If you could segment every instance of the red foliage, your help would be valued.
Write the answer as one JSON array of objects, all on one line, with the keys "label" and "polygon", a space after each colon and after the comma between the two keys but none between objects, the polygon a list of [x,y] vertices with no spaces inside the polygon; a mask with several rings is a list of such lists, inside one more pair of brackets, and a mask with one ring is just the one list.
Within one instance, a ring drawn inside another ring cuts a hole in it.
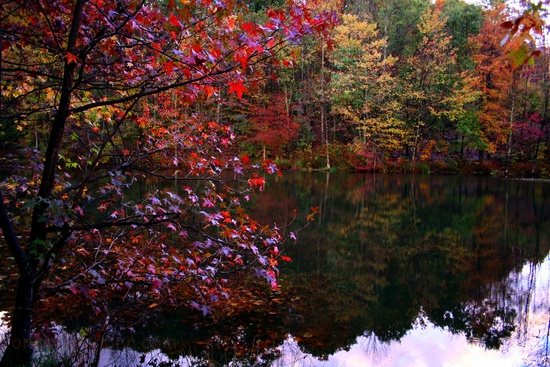
[{"label": "red foliage", "polygon": [[262,106],[256,106],[251,109],[251,128],[249,141],[260,144],[275,153],[276,156],[280,155],[284,146],[297,138],[300,125],[293,120],[292,116],[289,115],[285,102],[284,95],[279,93],[274,95],[271,100]]},{"label": "red foliage", "polygon": [[[232,270],[246,265],[276,288],[276,246],[282,239],[277,229],[259,226],[240,206],[240,199],[263,184],[258,177],[252,177],[250,187],[231,187],[220,176],[226,167],[239,175],[249,168],[248,158],[225,157],[220,150],[234,139],[231,129],[204,117],[197,103],[218,95],[220,86],[242,98],[248,80],[258,76],[250,65],[267,60],[288,42],[298,42],[304,34],[326,31],[333,20],[329,14],[313,15],[305,1],[287,2],[287,11],[270,9],[263,24],[244,23],[247,6],[236,0],[190,0],[182,2],[56,0],[11,2],[2,5],[2,116],[9,116],[15,132],[32,122],[47,136],[45,149],[36,149],[0,187],[1,232],[19,271],[18,295],[12,318],[11,340],[0,365],[28,364],[31,358],[30,337],[33,307],[38,299],[67,294],[83,295],[96,316],[107,318],[112,297],[131,298],[154,309],[160,303],[183,303],[207,313],[209,303],[227,295],[224,288]],[[154,182],[154,187],[137,187],[144,182]],[[32,144],[22,138],[21,144]]]}]

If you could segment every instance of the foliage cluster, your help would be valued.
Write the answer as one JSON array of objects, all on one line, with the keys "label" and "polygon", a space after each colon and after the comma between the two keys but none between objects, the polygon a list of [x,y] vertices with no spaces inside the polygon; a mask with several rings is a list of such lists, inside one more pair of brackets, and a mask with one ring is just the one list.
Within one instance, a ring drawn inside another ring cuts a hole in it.
[{"label": "foliage cluster", "polygon": [[[264,100],[278,100],[283,94],[287,113],[300,127],[297,134],[278,147],[270,147],[244,133],[238,136],[245,140],[251,156],[288,159],[294,169],[354,168],[359,170],[388,172],[453,172],[476,173],[469,168],[474,161],[493,167],[490,172],[501,175],[540,176],[547,172],[550,161],[548,116],[549,84],[548,68],[550,53],[544,46],[543,18],[548,4],[530,5],[522,14],[502,2],[494,2],[485,7],[469,4],[461,0],[432,1],[424,0],[389,1],[325,1],[324,5],[339,11],[340,19],[329,40],[322,37],[308,36],[305,41],[284,51],[296,56],[291,69],[283,70],[276,83],[271,83],[262,90]],[[249,110],[250,116],[244,123],[252,132],[257,123],[254,110]],[[330,146],[344,146],[351,154],[339,155],[339,148],[334,151]],[[273,135],[282,134],[286,129],[273,123]]]},{"label": "foliage cluster", "polygon": [[[228,285],[240,271],[249,270],[277,290],[278,262],[289,260],[278,251],[285,234],[280,228],[259,223],[248,215],[241,205],[264,187],[266,175],[279,172],[273,163],[254,164],[248,156],[230,149],[236,139],[232,122],[226,118],[226,109],[238,111],[245,95],[264,86],[266,76],[274,77],[280,63],[292,63],[292,58],[275,57],[289,44],[297,44],[307,34],[325,37],[336,18],[332,12],[316,12],[314,2],[289,1],[278,7],[256,5],[254,14],[242,1],[230,0],[151,1],[143,0],[104,1],[100,0],[2,1],[1,115],[2,137],[7,142],[1,156],[7,170],[0,187],[0,227],[2,231],[2,263],[14,264],[18,279],[8,290],[15,300],[10,315],[10,336],[0,366],[30,365],[34,335],[40,325],[48,325],[57,312],[66,312],[71,300],[87,311],[100,331],[90,336],[98,348],[91,364],[97,365],[106,332],[134,315],[163,306],[210,313],[210,304],[229,297]],[[269,117],[269,102],[261,112]],[[258,137],[268,130],[258,128]]]}]

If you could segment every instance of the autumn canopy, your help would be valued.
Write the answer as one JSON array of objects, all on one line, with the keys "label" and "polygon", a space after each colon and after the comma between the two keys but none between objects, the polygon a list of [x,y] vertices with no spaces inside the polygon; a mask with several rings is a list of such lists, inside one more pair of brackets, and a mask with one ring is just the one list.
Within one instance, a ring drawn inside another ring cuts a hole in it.
[{"label": "autumn canopy", "polygon": [[[259,223],[245,209],[268,182],[267,176],[288,169],[447,174],[546,177],[550,175],[550,86],[550,54],[541,41],[548,0],[516,10],[497,0],[485,7],[460,0],[286,0],[25,0],[0,2],[1,42],[0,77],[0,227],[2,235],[0,266],[0,311],[8,310],[11,330],[0,366],[29,365],[33,343],[71,303],[93,320],[96,364],[109,327],[132,322],[134,318],[170,308],[207,316],[215,303],[230,298],[232,281],[251,274],[276,290],[280,261],[289,261],[281,245],[287,237],[295,241],[295,230],[284,223]],[[318,210],[313,206],[309,213],[289,213],[307,225]]]}]

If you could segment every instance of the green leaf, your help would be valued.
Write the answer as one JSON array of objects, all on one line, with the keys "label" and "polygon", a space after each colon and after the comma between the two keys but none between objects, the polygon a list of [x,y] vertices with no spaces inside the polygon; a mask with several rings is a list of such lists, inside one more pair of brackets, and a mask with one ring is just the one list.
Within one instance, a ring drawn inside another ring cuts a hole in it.
[{"label": "green leaf", "polygon": [[512,65],[514,69],[516,69],[523,65],[526,61],[529,53],[525,45],[523,45],[518,48],[514,50],[510,51],[509,56],[510,56]]}]

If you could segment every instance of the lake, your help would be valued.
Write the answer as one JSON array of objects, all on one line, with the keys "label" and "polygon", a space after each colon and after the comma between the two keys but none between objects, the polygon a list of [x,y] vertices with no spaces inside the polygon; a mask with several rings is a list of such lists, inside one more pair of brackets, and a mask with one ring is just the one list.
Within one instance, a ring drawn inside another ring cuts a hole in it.
[{"label": "lake", "polygon": [[[153,364],[192,366],[430,366],[548,366],[550,319],[550,182],[474,177],[287,172],[282,177],[268,176],[265,191],[246,205],[261,223],[284,227],[298,212],[297,219],[284,231],[296,233],[297,241],[290,240],[281,251],[293,260],[280,266],[280,292],[269,292],[245,278],[239,300],[229,300],[225,308],[206,320],[183,318],[189,315],[165,314],[162,322],[135,328],[132,335],[102,351],[102,365],[133,366]],[[319,213],[309,225],[305,218],[311,207],[319,207]]]},{"label": "lake", "polygon": [[296,329],[291,328],[283,347],[292,351],[290,360],[305,360],[291,365],[340,366],[481,366],[485,365],[538,366],[548,362],[549,300],[550,265],[548,258],[550,242],[550,183],[542,182],[469,177],[348,174],[319,174],[287,173],[284,178],[272,181],[266,192],[268,207],[257,208],[261,217],[268,218],[271,213],[287,213],[293,206],[304,212],[308,206],[320,206],[320,214],[313,226],[300,234],[298,243],[289,245],[287,251],[294,262],[282,270],[282,279],[301,279],[318,291],[308,295],[311,305]]}]

